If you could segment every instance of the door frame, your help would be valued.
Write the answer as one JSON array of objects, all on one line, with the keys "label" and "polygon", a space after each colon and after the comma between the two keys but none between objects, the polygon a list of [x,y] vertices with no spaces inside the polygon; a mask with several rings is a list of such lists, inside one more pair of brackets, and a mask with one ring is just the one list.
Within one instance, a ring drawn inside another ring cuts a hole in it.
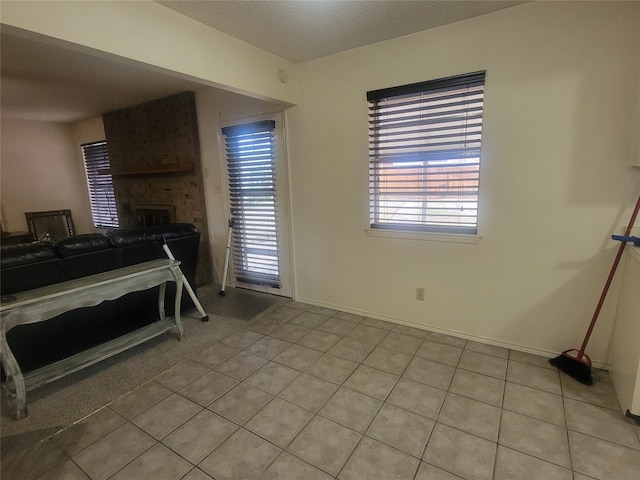
[{"label": "door frame", "polygon": [[[267,286],[237,282],[233,263],[233,252],[230,253],[227,285],[290,298],[294,298],[294,274],[291,219],[290,208],[290,186],[289,182],[285,112],[272,113],[252,114],[237,116],[221,117],[218,132],[218,142],[220,159],[221,177],[223,181],[222,191],[225,215],[225,225],[229,224],[231,211],[228,170],[225,146],[225,140],[221,130],[224,127],[268,120],[273,120],[276,124],[273,134],[276,175],[276,197],[278,221],[278,234],[280,278],[281,288],[275,288]],[[224,233],[226,241],[228,231]],[[231,246],[233,250],[233,240]]]}]

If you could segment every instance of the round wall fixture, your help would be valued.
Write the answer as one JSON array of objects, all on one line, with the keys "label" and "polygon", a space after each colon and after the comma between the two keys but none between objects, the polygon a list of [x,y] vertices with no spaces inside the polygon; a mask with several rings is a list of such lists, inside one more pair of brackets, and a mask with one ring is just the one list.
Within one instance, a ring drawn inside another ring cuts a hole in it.
[{"label": "round wall fixture", "polygon": [[284,69],[280,69],[278,72],[278,76],[280,81],[283,83],[287,83],[289,78],[288,76],[288,72]]}]

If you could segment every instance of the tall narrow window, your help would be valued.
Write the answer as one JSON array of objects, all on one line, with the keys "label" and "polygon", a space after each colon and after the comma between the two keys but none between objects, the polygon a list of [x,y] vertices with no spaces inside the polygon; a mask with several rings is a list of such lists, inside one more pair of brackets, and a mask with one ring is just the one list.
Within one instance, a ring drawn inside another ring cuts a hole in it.
[{"label": "tall narrow window", "polygon": [[278,230],[274,144],[273,134],[276,122],[270,120],[226,127],[222,129],[225,141],[231,210],[233,221],[234,257],[234,268],[237,281],[244,283],[280,288]]},{"label": "tall narrow window", "polygon": [[370,225],[372,229],[409,230],[475,235],[477,231],[479,184],[485,72],[469,74],[368,92],[369,116],[369,175]]},{"label": "tall narrow window", "polygon": [[90,199],[90,206],[94,227],[105,229],[118,228],[119,224],[111,175],[105,173],[110,167],[106,141],[101,141],[81,145]]}]

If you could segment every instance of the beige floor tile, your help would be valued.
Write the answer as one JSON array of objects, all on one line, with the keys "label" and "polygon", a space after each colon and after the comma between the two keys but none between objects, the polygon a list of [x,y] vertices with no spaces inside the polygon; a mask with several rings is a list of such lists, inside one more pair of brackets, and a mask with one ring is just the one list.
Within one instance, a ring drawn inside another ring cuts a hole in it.
[{"label": "beige floor tile", "polygon": [[173,394],[168,397],[131,420],[131,422],[155,438],[159,440],[163,438],[172,431],[198,413],[202,410],[201,406],[177,394]]},{"label": "beige floor tile", "polygon": [[503,396],[505,387],[505,381],[491,377],[464,370],[458,369],[453,378],[449,390],[454,393],[497,406],[502,407]]},{"label": "beige floor tile", "polygon": [[277,356],[289,347],[292,343],[272,337],[268,336],[259,340],[245,349],[246,352],[266,359],[271,360]]},{"label": "beige floor tile", "polygon": [[351,375],[344,384],[344,386],[381,400],[384,400],[392,390],[400,376],[395,375],[363,365],[361,365]]},{"label": "beige floor tile", "polygon": [[152,437],[130,423],[126,423],[117,429],[73,456],[72,460],[93,480],[105,480],[156,443]]},{"label": "beige floor tile", "polygon": [[353,372],[358,367],[358,363],[330,354],[325,354],[320,358],[307,369],[306,372],[315,376],[319,377],[337,384],[342,384]]},{"label": "beige floor tile", "polygon": [[334,316],[337,318],[350,321],[354,323],[359,323],[363,321],[364,317],[360,315],[350,313],[346,312],[337,312]]},{"label": "beige floor tile", "polygon": [[328,316],[323,315],[309,311],[305,311],[292,319],[291,323],[297,324],[311,329],[315,328],[327,320]]},{"label": "beige floor tile", "polygon": [[571,468],[571,462],[566,428],[555,425],[536,419],[508,411],[504,411],[502,415],[500,430],[499,444],[561,466]]},{"label": "beige floor tile", "polygon": [[177,391],[185,385],[191,382],[200,376],[209,371],[209,368],[201,364],[191,360],[185,360],[176,365],[154,379],[157,382],[173,391]]},{"label": "beige floor tile", "polygon": [[465,350],[467,350],[497,357],[504,359],[509,359],[509,350],[506,348],[469,340],[465,346]]},{"label": "beige floor tile", "polygon": [[256,413],[264,407],[273,397],[272,395],[243,383],[241,383],[207,407],[212,411],[226,418],[239,425],[243,425],[247,421]]},{"label": "beige floor tile", "polygon": [[555,367],[549,363],[550,358],[539,355],[511,350],[510,353],[509,360],[516,361],[539,367],[557,371],[556,367]]},{"label": "beige floor tile", "polygon": [[246,327],[246,328],[266,335],[280,327],[286,323],[286,320],[282,318],[277,318],[265,316],[258,319],[251,321]]},{"label": "beige floor tile", "polygon": [[372,351],[362,364],[396,375],[401,375],[411,360],[411,355],[381,347],[382,343]]},{"label": "beige floor tile", "polygon": [[221,363],[237,354],[239,350],[224,344],[216,342],[214,345],[206,349],[195,354],[191,358],[193,360],[210,368],[214,368]]},{"label": "beige floor tile", "polygon": [[354,431],[317,415],[311,421],[293,441],[287,450],[296,456],[332,475],[337,475],[363,436]]},{"label": "beige floor tile", "polygon": [[274,363],[275,362],[300,371],[304,371],[319,358],[324,354],[320,351],[297,345],[293,345],[273,359]]},{"label": "beige floor tile", "polygon": [[569,430],[569,440],[574,470],[585,475],[604,480],[628,480],[637,478],[640,471],[640,451],[576,432]]},{"label": "beige floor tile", "polygon": [[436,424],[423,458],[424,461],[469,480],[492,480],[496,447],[495,443],[441,424]]},{"label": "beige floor tile", "polygon": [[503,408],[508,410],[561,426],[565,426],[565,410],[562,396],[514,383],[507,382],[505,389]]},{"label": "beige floor tile", "polygon": [[310,411],[317,412],[336,391],[339,387],[334,383],[322,379],[305,373],[303,373],[285,388],[278,396]]},{"label": "beige floor tile", "polygon": [[87,417],[57,434],[52,437],[52,440],[66,455],[71,456],[112,431],[124,424],[126,420],[108,407],[105,407]]},{"label": "beige floor tile", "polygon": [[274,398],[271,402],[253,417],[250,421],[245,424],[245,428],[274,444],[279,446],[285,448],[294,437],[300,432],[313,416],[312,412],[308,411],[280,398]]},{"label": "beige floor tile", "polygon": [[494,480],[513,480],[517,479],[538,480],[572,480],[572,472],[568,469],[502,446],[498,446]]},{"label": "beige floor tile", "polygon": [[507,372],[507,381],[535,388],[556,394],[562,394],[559,374],[557,371],[541,367],[531,365],[510,360]]},{"label": "beige floor tile", "polygon": [[208,405],[239,383],[237,380],[222,374],[215,371],[211,371],[199,377],[179,390],[178,393],[183,396],[204,407]]},{"label": "beige floor tile", "polygon": [[631,423],[629,419],[620,412],[567,398],[565,404],[567,424],[567,428],[589,435],[620,444],[636,449],[640,449],[640,442],[637,435],[637,431]]},{"label": "beige floor tile", "polygon": [[297,341],[313,329],[292,323],[287,323],[282,326],[276,330],[270,333],[270,336],[276,338],[293,343]]},{"label": "beige floor tile", "polygon": [[[37,477],[37,480],[90,480],[88,476],[71,460],[66,460],[63,462],[58,464],[50,470]],[[11,478],[26,480],[30,477],[27,476],[12,476]],[[8,478],[9,473],[4,472]]]},{"label": "beige floor tile", "polygon": [[145,410],[156,404],[173,393],[167,388],[154,381],[152,381],[143,385],[121,397],[110,404],[110,408],[125,418],[129,420]]},{"label": "beige floor tile", "polygon": [[385,330],[367,325],[363,322],[358,325],[346,335],[346,337],[356,341],[375,346],[380,343],[389,332]]},{"label": "beige floor tile", "polygon": [[203,410],[163,439],[162,443],[195,465],[201,461],[219,445],[231,435],[238,427],[234,424],[215,414],[208,410]]},{"label": "beige floor tile", "polygon": [[240,350],[242,350],[246,348],[254,343],[264,337],[264,335],[247,329],[242,329],[231,334],[221,340],[221,344],[222,343]]},{"label": "beige floor tile", "polygon": [[607,376],[605,376],[607,381],[600,380],[595,377],[593,385],[584,385],[562,372],[560,375],[563,394],[566,397],[619,411],[621,410],[619,404],[615,391]]},{"label": "beige floor tile", "polygon": [[273,395],[277,395],[281,391],[298,376],[301,372],[273,362],[270,362],[247,378],[244,382]]},{"label": "beige floor tile", "polygon": [[261,476],[261,480],[332,480],[333,477],[313,466],[284,451]]},{"label": "beige floor tile", "polygon": [[427,335],[427,340],[445,344],[458,348],[464,348],[468,340],[458,337],[434,332],[430,332],[428,336]]},{"label": "beige floor tile", "polygon": [[375,347],[376,346],[345,337],[334,345],[327,353],[357,362],[362,362]]},{"label": "beige floor tile", "polygon": [[386,480],[390,479],[403,480],[413,480],[419,465],[419,460],[375,440],[365,437],[356,448],[339,475],[339,480]]},{"label": "beige floor tile", "polygon": [[306,303],[290,300],[292,301],[287,302],[284,306],[288,308],[297,310],[301,311],[305,311],[311,308],[313,306],[311,305]]},{"label": "beige floor tile", "polygon": [[211,477],[198,468],[194,468],[190,471],[180,480],[213,480]]},{"label": "beige floor tile", "polygon": [[446,395],[446,391],[404,378],[401,378],[396,385],[387,399],[388,403],[392,404],[431,419],[436,419]]},{"label": "beige floor tile", "polygon": [[497,441],[501,415],[501,409],[486,403],[460,396],[453,393],[448,393],[438,417],[438,422],[481,437],[493,441]]},{"label": "beige floor tile", "polygon": [[464,350],[459,361],[458,367],[466,370],[504,380],[506,377],[507,364],[509,362],[505,359],[468,350]]},{"label": "beige floor tile", "polygon": [[337,335],[319,330],[314,330],[309,333],[300,339],[296,344],[324,352],[328,350],[342,338]]},{"label": "beige floor tile", "polygon": [[424,339],[428,336],[429,332],[426,330],[418,328],[402,325],[398,325],[396,324],[391,331],[395,333],[412,336],[417,338]]},{"label": "beige floor tile", "polygon": [[202,461],[198,466],[206,473],[217,480],[230,480],[251,479],[259,477],[263,472],[281,452],[281,449],[248,431],[241,428],[237,431]]},{"label": "beige floor tile", "polygon": [[334,315],[338,312],[337,311],[333,309],[319,306],[311,306],[308,311],[315,313],[327,316],[329,317]]},{"label": "beige floor tile", "polygon": [[217,366],[215,370],[238,380],[243,380],[267,363],[267,360],[244,352],[241,352]]},{"label": "beige floor tile", "polygon": [[361,324],[364,325],[369,326],[388,331],[390,331],[394,328],[395,324],[387,321],[367,317],[362,320]]},{"label": "beige floor tile", "polygon": [[403,374],[403,377],[442,389],[447,390],[455,373],[456,369],[452,366],[418,357],[414,357]]},{"label": "beige floor tile", "polygon": [[378,346],[395,351],[411,355],[415,354],[421,345],[423,340],[419,338],[394,332],[392,330],[378,345]]},{"label": "beige floor tile", "polygon": [[363,433],[370,424],[382,405],[381,401],[374,398],[346,388],[342,386],[325,404],[322,408],[319,413],[323,416],[343,425]]},{"label": "beige floor tile", "polygon": [[156,444],[121,470],[114,475],[110,480],[123,480],[156,479],[160,478],[168,480],[180,480],[192,467],[192,465],[160,443]]},{"label": "beige floor tile", "polygon": [[317,327],[317,329],[337,335],[343,336],[350,332],[356,325],[352,322],[335,317],[331,317]]},{"label": "beige floor tile", "polygon": [[394,406],[390,404],[384,404],[367,430],[366,435],[394,448],[409,454],[417,458],[421,458],[426,444],[435,423],[434,421],[400,408]]},{"label": "beige floor tile", "polygon": [[462,477],[453,474],[425,462],[421,462],[418,472],[414,480],[461,480]]},{"label": "beige floor tile", "polygon": [[[45,439],[26,451],[19,449],[12,451],[10,456],[7,458],[5,451],[10,438],[3,437],[2,441],[3,457],[2,455],[1,475],[2,479],[33,480],[59,466],[60,469],[65,470],[68,468],[60,465],[67,461],[67,457],[58,446],[49,439]],[[55,472],[48,474],[50,479]]]},{"label": "beige floor tile", "polygon": [[264,316],[264,318],[282,319],[286,322],[290,322],[293,318],[297,316],[303,311],[308,309],[309,305],[296,302],[290,302],[285,305],[279,307],[271,311]]},{"label": "beige floor tile", "polygon": [[456,367],[458,363],[463,350],[459,348],[433,341],[425,340],[416,353],[416,356],[441,363],[442,363]]}]

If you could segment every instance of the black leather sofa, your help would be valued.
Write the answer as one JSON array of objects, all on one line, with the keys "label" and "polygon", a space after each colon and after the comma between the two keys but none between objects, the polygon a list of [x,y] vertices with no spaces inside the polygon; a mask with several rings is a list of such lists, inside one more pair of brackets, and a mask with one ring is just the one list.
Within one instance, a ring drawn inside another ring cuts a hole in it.
[{"label": "black leather sofa", "polygon": [[[175,259],[182,261],[180,267],[191,286],[195,288],[195,275],[200,235],[192,224],[173,224],[167,226],[136,230],[118,230],[106,234],[85,234],[64,238],[55,243],[41,242],[4,246],[0,247],[0,291],[3,296],[107,271],[167,256],[162,246],[164,237]],[[7,333],[7,340],[21,368],[25,373],[87,349],[147,325],[158,319],[158,287],[149,290],[130,293],[116,300],[104,302],[96,306],[74,310],[41,323],[17,326]],[[165,310],[172,313],[175,297],[175,284],[171,283],[167,286]],[[185,311],[195,307],[190,296],[183,291],[181,309]]]}]

